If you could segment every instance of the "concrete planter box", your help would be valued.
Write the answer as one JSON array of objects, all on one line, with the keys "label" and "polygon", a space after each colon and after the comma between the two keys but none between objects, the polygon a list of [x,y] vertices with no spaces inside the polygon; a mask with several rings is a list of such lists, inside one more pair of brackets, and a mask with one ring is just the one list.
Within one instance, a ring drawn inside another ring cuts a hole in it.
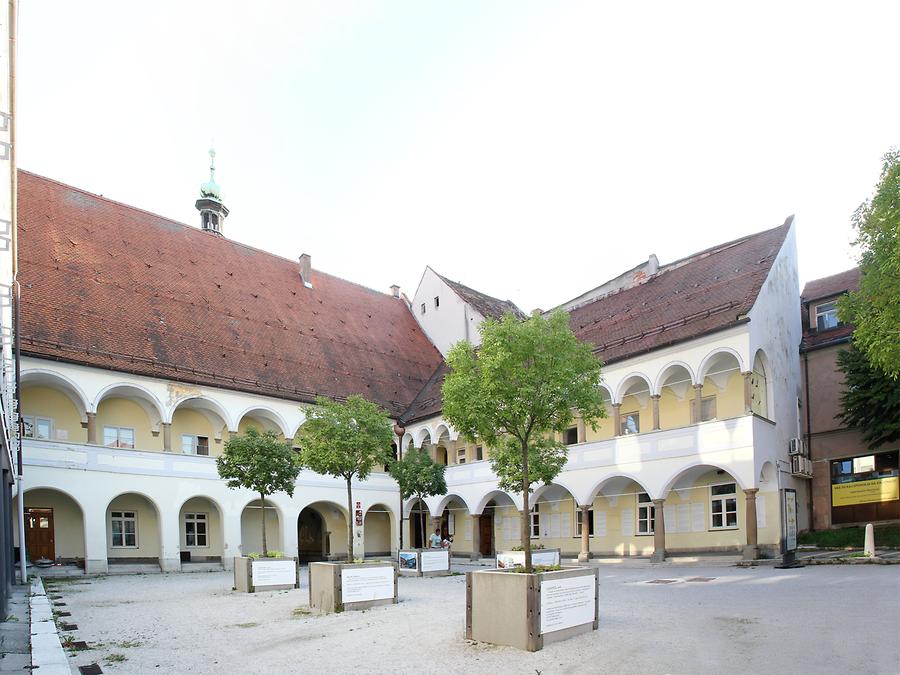
[{"label": "concrete planter box", "polygon": [[314,562],[309,564],[309,606],[327,613],[366,609],[377,606],[397,603],[397,563],[384,561],[382,562],[349,563]]},{"label": "concrete planter box", "polygon": [[[541,565],[560,565],[561,548],[553,548],[551,549],[532,549],[532,563],[534,566]],[[516,566],[524,566],[525,556],[524,551],[504,551],[496,554],[496,568],[501,569],[512,568]]]},{"label": "concrete planter box", "polygon": [[450,574],[450,564],[451,554],[450,549],[403,549],[398,552],[398,559],[399,575],[404,576],[446,576]]},{"label": "concrete planter box", "polygon": [[597,629],[599,617],[599,570],[595,568],[569,567],[559,571],[528,574],[499,570],[468,572],[466,576],[467,597],[466,618],[466,638],[490,643],[510,646],[529,651],[539,651],[545,644],[562,640]]},{"label": "concrete planter box", "polygon": [[254,559],[247,557],[234,557],[234,586],[237,591],[251,593],[259,591],[284,590],[288,589],[299,588],[299,566],[296,559],[288,558],[266,558]]}]

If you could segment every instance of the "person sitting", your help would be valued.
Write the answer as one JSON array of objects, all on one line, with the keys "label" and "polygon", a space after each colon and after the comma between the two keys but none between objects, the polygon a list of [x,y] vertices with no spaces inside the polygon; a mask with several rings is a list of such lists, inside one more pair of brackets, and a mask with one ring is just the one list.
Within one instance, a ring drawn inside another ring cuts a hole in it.
[{"label": "person sitting", "polygon": [[449,535],[445,536],[441,543],[442,548],[447,549],[449,549],[451,545],[452,541],[452,536],[448,534]]},{"label": "person sitting", "polygon": [[429,538],[430,548],[441,548],[442,540],[440,534],[440,528],[434,530],[434,532]]}]

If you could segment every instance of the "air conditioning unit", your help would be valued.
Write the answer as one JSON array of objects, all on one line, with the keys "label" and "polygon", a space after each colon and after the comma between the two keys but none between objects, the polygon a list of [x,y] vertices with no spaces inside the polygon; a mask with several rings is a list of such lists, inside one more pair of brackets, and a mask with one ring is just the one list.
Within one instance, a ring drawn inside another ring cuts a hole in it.
[{"label": "air conditioning unit", "polygon": [[806,456],[806,451],[803,439],[799,438],[793,438],[789,440],[789,456]]},{"label": "air conditioning unit", "polygon": [[791,458],[791,474],[796,477],[812,478],[813,468],[812,461],[807,458],[800,455],[793,455]]}]

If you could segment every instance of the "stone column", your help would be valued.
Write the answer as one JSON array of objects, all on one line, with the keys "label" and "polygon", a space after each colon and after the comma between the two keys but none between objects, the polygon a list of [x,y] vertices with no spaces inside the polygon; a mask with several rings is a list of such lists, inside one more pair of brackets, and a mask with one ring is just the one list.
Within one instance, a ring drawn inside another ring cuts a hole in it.
[{"label": "stone column", "polygon": [[161,504],[157,517],[159,518],[160,542],[159,562],[161,571],[166,572],[181,571],[180,547],[181,541],[180,512],[174,504]]},{"label": "stone column", "polygon": [[172,452],[171,437],[171,423],[161,423],[163,435],[163,448],[165,452]]},{"label": "stone column", "polygon": [[752,371],[742,372],[743,380],[744,410],[745,414],[750,414],[752,411]]},{"label": "stone column", "polygon": [[651,558],[651,562],[664,562],[666,554],[665,543],[664,500],[660,499],[653,500],[654,508],[654,552]]},{"label": "stone column", "polygon": [[586,425],[583,419],[580,414],[576,417],[577,431],[577,442],[582,443],[586,442]]},{"label": "stone column", "polygon": [[756,496],[758,492],[758,488],[744,489],[746,500],[745,519],[746,517],[746,545],[743,550],[743,558],[746,560],[754,560],[758,558],[759,554],[756,503]]},{"label": "stone column", "polygon": [[96,413],[90,412],[86,413],[87,419],[87,442],[90,444],[97,444]]},{"label": "stone column", "polygon": [[480,549],[480,526],[481,514],[475,514],[471,516],[473,529],[472,532],[472,543],[473,549],[471,555],[471,560],[477,560],[481,558]]},{"label": "stone column", "polygon": [[611,405],[613,409],[613,414],[614,436],[618,436],[621,435],[621,417],[620,415],[621,403],[615,403]]},{"label": "stone column", "polygon": [[107,501],[98,497],[93,500],[85,500],[84,507],[85,553],[85,573],[90,574],[106,574],[108,570],[108,552],[107,529],[108,515],[106,506]]},{"label": "stone column", "polygon": [[581,550],[577,560],[580,562],[587,562],[590,556],[589,543],[590,517],[590,513],[589,512],[590,506],[581,506],[581,515]]},{"label": "stone column", "polygon": [[702,384],[693,385],[694,391],[694,398],[693,405],[694,409],[692,417],[693,417],[692,423],[696,424],[701,421],[702,397]]},{"label": "stone column", "polygon": [[660,416],[659,405],[660,395],[651,395],[652,413],[652,420],[653,424],[652,429],[655,430],[660,430]]}]

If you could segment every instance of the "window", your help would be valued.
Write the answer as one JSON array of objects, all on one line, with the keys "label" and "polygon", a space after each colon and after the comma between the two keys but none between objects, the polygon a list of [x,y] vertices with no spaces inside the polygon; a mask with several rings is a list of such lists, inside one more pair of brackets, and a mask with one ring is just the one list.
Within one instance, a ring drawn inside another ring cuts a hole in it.
[{"label": "window", "polygon": [[711,502],[711,529],[719,529],[735,528],[738,526],[737,521],[737,509],[736,486],[733,482],[729,484],[715,485],[710,486]]},{"label": "window", "polygon": [[477,445],[475,449],[475,457],[476,461],[480,461],[483,460],[483,446],[479,445]]},{"label": "window", "polygon": [[530,518],[530,534],[531,538],[540,538],[540,514],[539,507],[536,503],[531,509]]},{"label": "window", "polygon": [[842,325],[838,318],[836,300],[831,302],[820,304],[815,307],[816,325],[817,330],[825,330],[837,327]]},{"label": "window", "polygon": [[425,303],[421,303],[421,313],[423,316],[426,312],[426,305]]},{"label": "window", "polygon": [[204,548],[208,546],[207,526],[208,518],[206,513],[185,513],[185,543],[186,547],[191,547]]},{"label": "window", "polygon": [[708,421],[716,419],[717,413],[717,403],[715,395],[704,397],[700,399],[700,417],[698,421],[696,411],[696,401],[695,399],[691,401],[691,410],[693,423]]},{"label": "window", "polygon": [[639,433],[640,428],[639,417],[639,412],[632,412],[623,414],[620,421],[620,435],[634,434]]},{"label": "window", "polygon": [[462,464],[466,463],[466,448],[465,447],[457,449],[457,463]]},{"label": "window", "polygon": [[208,456],[209,454],[209,441],[208,437],[195,435],[183,434],[182,437],[182,454],[192,454]]},{"label": "window", "polygon": [[134,429],[127,428],[104,426],[104,445],[108,447],[129,448],[134,448]]},{"label": "window", "polygon": [[434,305],[435,309],[438,309],[440,305],[440,300],[439,296],[435,296],[434,299]]},{"label": "window", "polygon": [[832,484],[848,483],[860,481],[881,479],[900,475],[900,466],[898,466],[898,451],[894,450],[889,452],[831,461],[831,480]]},{"label": "window", "polygon": [[653,534],[655,525],[655,508],[648,494],[644,493],[640,493],[637,497],[638,506],[637,521],[638,525],[637,530],[637,534],[642,535]]},{"label": "window", "polygon": [[[575,510],[575,537],[580,538],[582,534],[581,508]],[[589,536],[594,536],[594,512],[593,508],[588,509],[589,521]]]},{"label": "window", "polygon": [[578,443],[578,436],[577,427],[571,427],[566,430],[564,437],[566,445],[573,445]]},{"label": "window", "polygon": [[43,439],[50,439],[52,436],[52,419],[49,418],[26,415],[22,417],[24,425],[24,437],[28,438]]},{"label": "window", "polygon": [[136,511],[111,511],[111,531],[112,547],[119,548],[137,548],[136,531]]}]

